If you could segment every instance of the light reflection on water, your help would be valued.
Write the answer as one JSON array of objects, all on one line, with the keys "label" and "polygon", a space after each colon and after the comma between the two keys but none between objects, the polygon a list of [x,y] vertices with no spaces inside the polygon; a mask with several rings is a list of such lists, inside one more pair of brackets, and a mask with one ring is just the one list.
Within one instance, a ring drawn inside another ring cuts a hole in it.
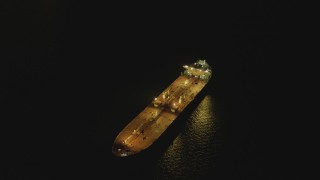
[{"label": "light reflection on water", "polygon": [[159,161],[156,173],[156,179],[194,178],[198,179],[207,175],[207,174],[214,165],[214,158],[220,146],[220,140],[217,131],[219,127],[219,121],[215,118],[214,103],[211,96],[207,95],[200,103],[198,106],[188,119],[180,134],[175,139],[172,145],[170,145]]}]

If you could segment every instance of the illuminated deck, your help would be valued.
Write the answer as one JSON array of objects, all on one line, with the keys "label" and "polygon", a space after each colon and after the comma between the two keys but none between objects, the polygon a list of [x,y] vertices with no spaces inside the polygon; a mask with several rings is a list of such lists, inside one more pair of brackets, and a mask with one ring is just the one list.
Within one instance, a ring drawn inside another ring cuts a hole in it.
[{"label": "illuminated deck", "polygon": [[[119,133],[114,142],[112,149],[113,154],[117,156],[126,156],[135,154],[147,148],[153,144],[168,127],[179,115],[204,87],[207,83],[209,79],[200,78],[201,74],[204,74],[204,70],[190,68],[186,65],[186,70],[184,74],[180,75],[174,82],[157,97]],[[200,72],[197,75],[194,71]],[[211,74],[209,76],[210,79]]]}]

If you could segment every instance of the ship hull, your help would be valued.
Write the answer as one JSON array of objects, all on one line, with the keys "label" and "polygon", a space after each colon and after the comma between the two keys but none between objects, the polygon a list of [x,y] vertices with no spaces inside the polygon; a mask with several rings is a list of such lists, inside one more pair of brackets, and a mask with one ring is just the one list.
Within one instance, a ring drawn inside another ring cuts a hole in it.
[{"label": "ship hull", "polygon": [[198,98],[200,92],[201,92],[208,82],[208,80],[201,79],[194,76],[181,75],[152,102],[140,113],[119,133],[114,142],[112,149],[113,154],[120,157],[133,155],[138,153],[144,150],[152,145],[168,128],[180,115],[196,97]]}]

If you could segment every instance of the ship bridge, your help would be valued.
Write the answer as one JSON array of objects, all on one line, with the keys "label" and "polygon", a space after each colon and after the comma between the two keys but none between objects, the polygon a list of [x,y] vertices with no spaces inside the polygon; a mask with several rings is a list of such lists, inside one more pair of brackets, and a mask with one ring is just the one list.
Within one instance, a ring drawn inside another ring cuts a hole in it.
[{"label": "ship bridge", "polygon": [[198,61],[190,65],[185,65],[183,66],[185,69],[183,73],[184,75],[189,76],[193,76],[197,78],[199,78],[205,80],[209,80],[211,77],[212,73],[211,68],[205,60],[198,60]]}]

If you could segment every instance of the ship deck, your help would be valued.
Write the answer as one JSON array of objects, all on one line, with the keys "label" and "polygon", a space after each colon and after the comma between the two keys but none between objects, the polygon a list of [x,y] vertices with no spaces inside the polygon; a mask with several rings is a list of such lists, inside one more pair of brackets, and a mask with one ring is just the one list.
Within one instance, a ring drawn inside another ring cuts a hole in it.
[{"label": "ship deck", "polygon": [[195,97],[204,87],[207,83],[207,81],[202,79],[191,76],[180,75],[177,79],[140,113],[119,133],[114,142],[112,150],[115,155],[120,156],[126,156],[130,155],[135,154],[147,148],[155,142],[168,127],[179,115]]}]

